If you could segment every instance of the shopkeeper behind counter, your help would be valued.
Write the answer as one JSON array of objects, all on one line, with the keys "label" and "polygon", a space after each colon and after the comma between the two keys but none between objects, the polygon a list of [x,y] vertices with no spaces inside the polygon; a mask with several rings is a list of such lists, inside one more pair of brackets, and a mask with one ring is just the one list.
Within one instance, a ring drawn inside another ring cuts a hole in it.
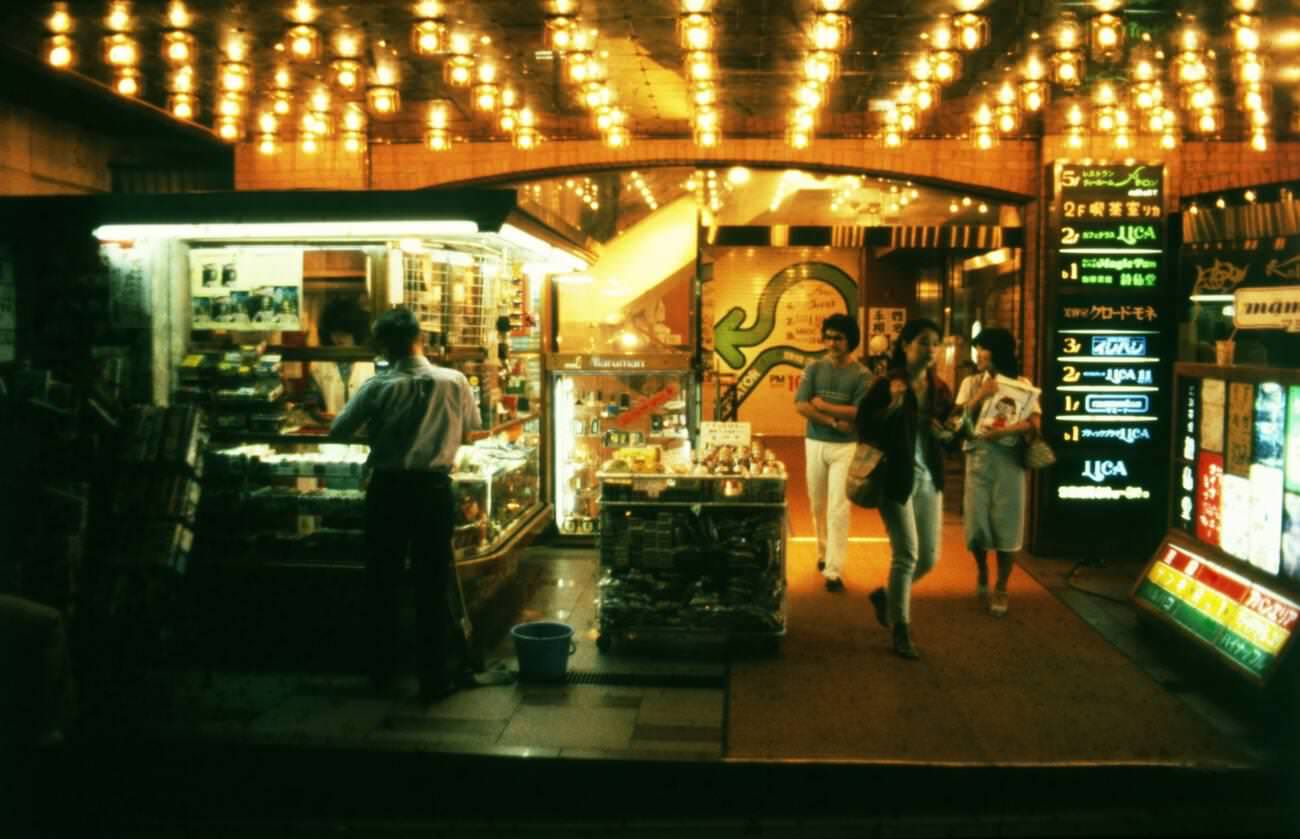
[{"label": "shopkeeper behind counter", "polygon": [[[375,375],[376,369],[373,361],[359,360],[327,360],[310,362],[307,390],[304,395],[304,407],[316,422],[324,422],[336,415],[365,381]],[[320,318],[318,330],[322,346],[345,347],[362,346],[367,339],[369,330],[369,318],[363,309],[352,299],[333,299],[325,305]]]}]

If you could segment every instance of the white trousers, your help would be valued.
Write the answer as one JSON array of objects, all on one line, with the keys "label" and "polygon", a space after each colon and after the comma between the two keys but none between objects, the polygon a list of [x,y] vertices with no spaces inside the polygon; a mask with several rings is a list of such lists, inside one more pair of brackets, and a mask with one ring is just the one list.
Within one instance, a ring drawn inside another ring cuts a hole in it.
[{"label": "white trousers", "polygon": [[851,508],[846,493],[846,478],[856,447],[855,443],[831,443],[805,439],[806,479],[817,546],[817,561],[826,563],[823,573],[827,579],[840,579],[847,550],[850,525]]}]

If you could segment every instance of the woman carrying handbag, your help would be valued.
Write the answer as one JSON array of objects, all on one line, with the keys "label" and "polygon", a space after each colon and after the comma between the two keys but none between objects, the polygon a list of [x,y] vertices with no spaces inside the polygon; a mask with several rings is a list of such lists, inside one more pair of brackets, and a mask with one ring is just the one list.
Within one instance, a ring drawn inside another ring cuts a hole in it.
[{"label": "woman carrying handbag", "polygon": [[[966,457],[963,511],[965,541],[977,564],[977,595],[990,614],[997,617],[1006,616],[1008,609],[1007,585],[1014,566],[1014,555],[1022,546],[1026,494],[1024,451],[1030,440],[1038,435],[1041,411],[1038,398],[1033,396],[1026,419],[972,434],[963,444]],[[999,328],[985,328],[973,341],[977,351],[977,372],[963,381],[957,399],[964,427],[972,428],[985,402],[998,392],[997,376],[1001,375],[1030,385],[1029,379],[1020,376],[1020,366],[1015,354],[1015,339],[1009,331]],[[996,551],[997,575],[993,591],[988,591],[988,570],[986,557],[989,550]]]},{"label": "woman carrying handbag", "polygon": [[878,507],[890,539],[891,559],[887,587],[878,588],[869,596],[877,619],[883,626],[892,626],[892,646],[895,653],[910,660],[920,658],[911,635],[910,604],[912,586],[938,563],[941,535],[944,446],[955,436],[943,426],[954,406],[950,389],[932,370],[941,339],[940,326],[927,319],[914,319],[905,324],[896,343],[888,373],[875,382],[859,406],[856,421],[859,440],[878,446],[884,451],[882,498]]}]

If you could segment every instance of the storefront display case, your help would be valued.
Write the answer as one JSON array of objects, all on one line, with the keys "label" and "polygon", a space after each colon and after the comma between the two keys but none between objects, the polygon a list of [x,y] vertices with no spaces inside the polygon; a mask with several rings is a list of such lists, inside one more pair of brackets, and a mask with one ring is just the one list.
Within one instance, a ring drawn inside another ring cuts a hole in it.
[{"label": "storefront display case", "polygon": [[731,641],[744,639],[774,646],[786,632],[786,477],[783,465],[758,442],[735,445],[709,445],[687,464],[664,462],[662,451],[653,445],[617,449],[598,471],[600,525],[598,543],[601,574],[598,607],[598,648],[606,652],[622,641],[652,641],[684,636],[713,636]]},{"label": "storefront display case", "polygon": [[1300,610],[1300,370],[1182,363],[1175,366],[1175,423],[1171,456],[1172,500],[1166,537],[1136,583],[1132,598],[1144,615],[1168,625],[1211,652],[1255,685],[1267,685],[1287,662]]},{"label": "storefront display case", "polygon": [[692,443],[690,429],[695,427],[698,407],[689,355],[672,353],[655,355],[607,355],[603,354],[548,354],[546,361],[551,418],[552,450],[551,490],[555,511],[555,527],[562,536],[590,537],[600,529],[598,469],[618,449],[630,446],[658,445],[669,462],[689,463]]}]

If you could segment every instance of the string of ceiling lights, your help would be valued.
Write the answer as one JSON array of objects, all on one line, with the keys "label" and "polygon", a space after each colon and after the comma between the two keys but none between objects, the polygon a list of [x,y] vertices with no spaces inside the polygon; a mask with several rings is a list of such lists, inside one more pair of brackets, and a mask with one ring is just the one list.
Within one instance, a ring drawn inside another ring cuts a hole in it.
[{"label": "string of ceiling lights", "polygon": [[[1127,151],[1142,134],[1171,149],[1187,134],[1209,138],[1222,134],[1229,106],[1239,112],[1253,149],[1267,151],[1273,130],[1270,60],[1264,49],[1257,0],[1231,0],[1227,21],[1230,79],[1217,79],[1219,62],[1211,35],[1194,14],[1180,13],[1172,38],[1155,37],[1124,11],[1124,0],[1090,0],[1085,12],[1062,10],[1042,33],[1032,32],[1014,66],[992,81],[990,94],[975,98],[967,134],[977,149],[990,150],[1000,138],[1025,134],[1027,119],[1056,99],[1066,146],[1077,149],[1090,139]],[[368,42],[365,31],[344,23],[326,31],[314,0],[294,0],[285,13],[283,36],[275,44],[270,83],[254,79],[253,51],[266,48],[241,29],[226,29],[219,40],[213,110],[213,130],[228,142],[242,141],[251,127],[258,149],[271,154],[291,135],[307,153],[334,137],[348,153],[366,148],[369,120],[389,118],[401,111],[402,57],[439,60],[448,87],[468,90],[474,117],[492,120],[519,150],[535,149],[543,140],[538,114],[503,68],[491,37],[450,18],[441,0],[419,0],[412,4],[409,48],[384,40]],[[881,110],[880,141],[896,149],[919,132],[946,88],[963,76],[963,57],[989,46],[992,23],[981,11],[986,0],[954,0],[951,11],[939,15],[921,34],[922,48],[907,61],[906,78]],[[544,0],[543,47],[560,63],[562,80],[588,113],[604,144],[619,149],[631,142],[633,129],[609,76],[607,51],[600,49],[600,33],[579,13],[579,0]],[[850,0],[816,0],[803,25],[804,44],[800,76],[786,120],[785,141],[796,150],[809,147],[852,30]],[[676,28],[690,103],[691,136],[697,145],[710,149],[723,142],[724,114],[719,102],[718,24],[711,0],[680,0]],[[199,47],[193,15],[183,0],[168,0],[160,40],[167,110],[179,120],[199,119]],[[126,98],[142,94],[143,28],[130,0],[107,0],[98,38],[112,89]],[[70,70],[78,65],[78,24],[67,2],[54,2],[45,23],[44,57],[51,66]],[[452,147],[456,103],[443,97],[428,103],[424,139],[429,150],[442,151]],[[1292,130],[1300,129],[1300,109],[1294,110]]]}]

